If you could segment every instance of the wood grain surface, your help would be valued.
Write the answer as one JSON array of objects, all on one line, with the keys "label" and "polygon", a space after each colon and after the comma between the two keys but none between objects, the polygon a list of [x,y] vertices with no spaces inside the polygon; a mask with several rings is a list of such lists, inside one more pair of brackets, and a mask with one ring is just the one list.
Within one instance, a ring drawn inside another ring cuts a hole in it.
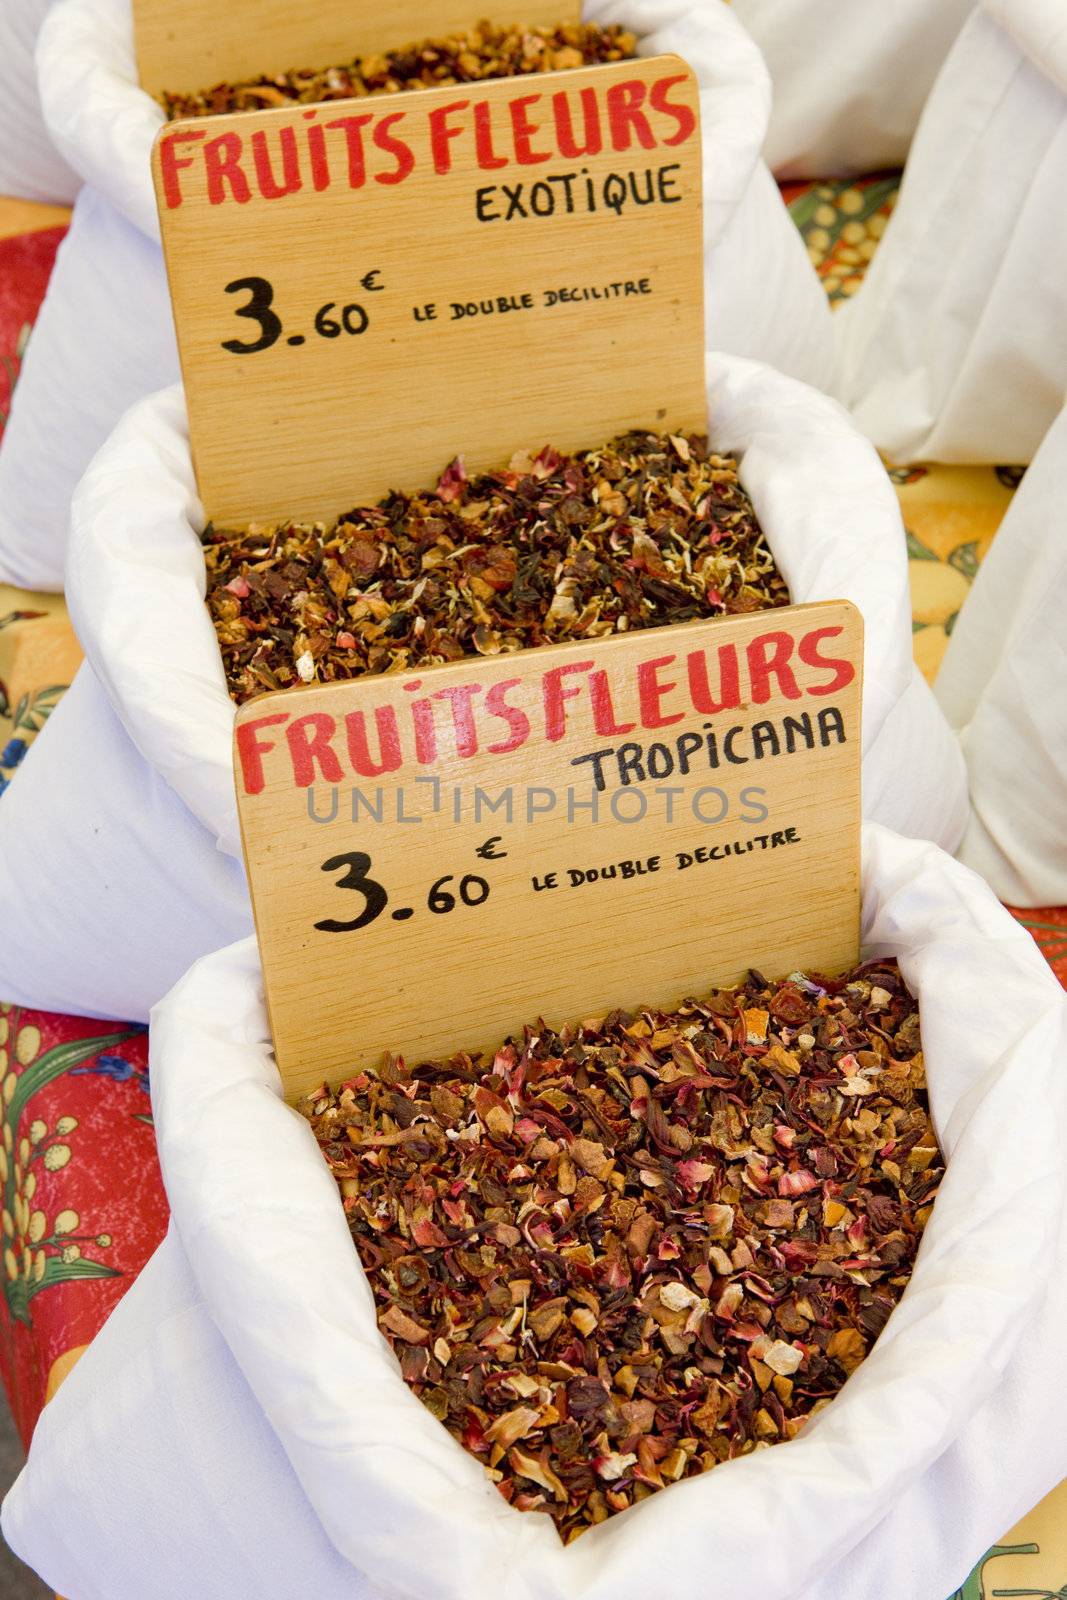
[{"label": "wood grain surface", "polygon": [[234,81],[296,69],[342,64],[356,57],[469,30],[483,19],[503,23],[521,21],[530,26],[578,21],[581,7],[575,0],[526,0],[519,13],[471,5],[469,0],[436,0],[430,5],[412,0],[393,0],[385,5],[368,0],[320,0],[315,4],[294,4],[289,0],[232,0],[224,6],[205,0],[187,0],[179,7],[170,0],[133,0],[136,53],[141,84],[149,93],[192,92],[225,81]]},{"label": "wood grain surface", "polygon": [[243,838],[277,1057],[290,1098],[398,1051],[411,1061],[491,1043],[540,1014],[557,1023],[642,1003],[667,1004],[748,971],[841,970],[858,958],[862,622],[849,602],[834,601],[550,647],[261,697],[238,712],[235,759]]},{"label": "wood grain surface", "polygon": [[329,517],[395,488],[427,487],[459,452],[472,472],[505,461],[518,448],[588,448],[630,426],[705,429],[700,133],[697,86],[690,70],[676,57],[659,57],[483,85],[195,120],[164,128],[154,152],[154,170],[200,491],[208,516],[219,522]]}]

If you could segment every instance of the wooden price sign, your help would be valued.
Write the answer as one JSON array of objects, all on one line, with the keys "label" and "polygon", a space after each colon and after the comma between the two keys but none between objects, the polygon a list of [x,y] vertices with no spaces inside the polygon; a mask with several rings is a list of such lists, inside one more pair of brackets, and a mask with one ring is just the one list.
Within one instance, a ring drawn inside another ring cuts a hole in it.
[{"label": "wooden price sign", "polygon": [[758,967],[773,976],[797,968],[838,971],[858,959],[862,621],[851,603],[831,602],[693,623],[260,697],[237,712],[235,766],[243,837],[277,1058],[290,1099],[399,1051],[411,1062],[492,1044],[541,1014],[557,1024],[643,1003],[668,1005]]},{"label": "wooden price sign", "polygon": [[215,522],[328,517],[396,488],[426,487],[459,452],[472,472],[505,462],[517,448],[583,449],[632,426],[705,429],[701,180],[698,92],[692,72],[676,57],[657,57],[535,77],[181,122],[162,129],[152,159],[187,399],[194,466],[206,512]]},{"label": "wooden price sign", "polygon": [[[186,0],[178,7],[173,0],[133,0],[137,64],[141,86],[149,93],[197,91],[223,81],[234,82],[265,74],[345,63],[353,58],[470,30],[484,19],[507,24],[516,20],[512,12],[470,5],[470,0],[393,0],[387,5],[357,0],[316,0],[315,4],[296,5],[290,0],[231,0],[224,6],[209,0]],[[577,21],[581,10],[575,0],[527,0],[520,9],[526,26],[549,25]]]}]

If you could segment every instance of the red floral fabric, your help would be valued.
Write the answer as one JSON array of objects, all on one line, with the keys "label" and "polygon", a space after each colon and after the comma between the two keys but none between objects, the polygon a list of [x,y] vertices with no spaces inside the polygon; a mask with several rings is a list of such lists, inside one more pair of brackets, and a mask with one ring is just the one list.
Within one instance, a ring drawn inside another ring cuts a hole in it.
[{"label": "red floral fabric", "polygon": [[1031,909],[1020,909],[1009,907],[1013,915],[1024,927],[1028,928],[1041,949],[1062,986],[1067,990],[1067,907]]},{"label": "red floral fabric", "polygon": [[147,1087],[147,1033],[141,1026],[103,1023],[0,1005],[0,1187],[2,1194],[0,1261],[0,1371],[21,1435],[27,1444],[42,1406],[56,1385],[49,1382],[55,1363],[87,1346],[163,1237],[168,1213],[156,1152]]},{"label": "red floral fabric", "polygon": [[0,239],[0,439],[9,414],[12,394],[27,341],[46,289],[58,247],[67,230],[65,225]]}]

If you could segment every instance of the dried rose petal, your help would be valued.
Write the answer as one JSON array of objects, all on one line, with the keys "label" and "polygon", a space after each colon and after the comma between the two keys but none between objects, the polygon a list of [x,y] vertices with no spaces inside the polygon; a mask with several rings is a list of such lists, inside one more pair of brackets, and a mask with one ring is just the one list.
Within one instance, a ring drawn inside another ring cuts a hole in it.
[{"label": "dried rose petal", "polygon": [[759,977],[665,1013],[648,1009],[554,1029],[543,1022],[477,1059],[465,1054],[409,1068],[396,1056],[332,1092],[320,1089],[303,1106],[338,1182],[348,1222],[404,1380],[461,1444],[483,1462],[512,1508],[549,1513],[565,1540],[674,1482],[795,1435],[864,1359],[904,1290],[943,1167],[926,1108],[917,1008],[892,963],[883,960],[836,980],[795,975],[776,984]]},{"label": "dried rose petal", "polygon": [[[514,460],[509,468],[468,477],[460,457],[450,464],[431,493],[390,494],[376,505],[352,509],[331,526],[290,522],[247,529],[206,528],[203,538],[211,612],[232,697],[239,703],[257,694],[313,681],[332,682],[474,656],[501,653],[785,604],[790,599],[731,461],[709,453],[706,438],[688,434],[685,461],[668,437],[636,430],[595,449],[568,456],[550,449]],[[766,1007],[751,1007],[753,1039],[766,1037]]]}]

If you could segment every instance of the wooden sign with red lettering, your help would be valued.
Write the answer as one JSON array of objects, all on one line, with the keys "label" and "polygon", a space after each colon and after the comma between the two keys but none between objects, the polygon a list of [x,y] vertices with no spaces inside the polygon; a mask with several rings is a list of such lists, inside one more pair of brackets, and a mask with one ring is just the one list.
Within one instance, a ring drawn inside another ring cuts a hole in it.
[{"label": "wooden sign with red lettering", "polygon": [[328,518],[392,489],[428,487],[458,453],[472,472],[506,462],[517,448],[586,448],[631,427],[706,429],[700,139],[697,85],[689,68],[676,57],[659,57],[534,77],[176,123],[161,130],[153,162],[199,489],[208,515],[218,523]]},{"label": "wooden sign with red lettering", "polygon": [[800,968],[833,973],[856,962],[859,947],[861,618],[850,603],[834,601],[634,633],[264,696],[237,712],[235,763],[242,831],[277,1058],[290,1099],[398,1051],[412,1061],[494,1043],[539,1014],[555,1024],[643,1003],[665,1005],[742,977],[751,965],[773,976]]},{"label": "wooden sign with red lettering", "polygon": [[291,0],[231,0],[224,6],[209,0],[133,0],[135,43],[140,84],[149,93],[198,91],[223,81],[232,82],[299,69],[348,63],[355,58],[469,31],[485,18],[503,25],[519,21],[529,27],[577,21],[581,12],[577,0],[527,0],[520,13],[470,5],[470,0],[391,0],[387,5],[346,0],[316,0],[315,4],[293,4]]}]

